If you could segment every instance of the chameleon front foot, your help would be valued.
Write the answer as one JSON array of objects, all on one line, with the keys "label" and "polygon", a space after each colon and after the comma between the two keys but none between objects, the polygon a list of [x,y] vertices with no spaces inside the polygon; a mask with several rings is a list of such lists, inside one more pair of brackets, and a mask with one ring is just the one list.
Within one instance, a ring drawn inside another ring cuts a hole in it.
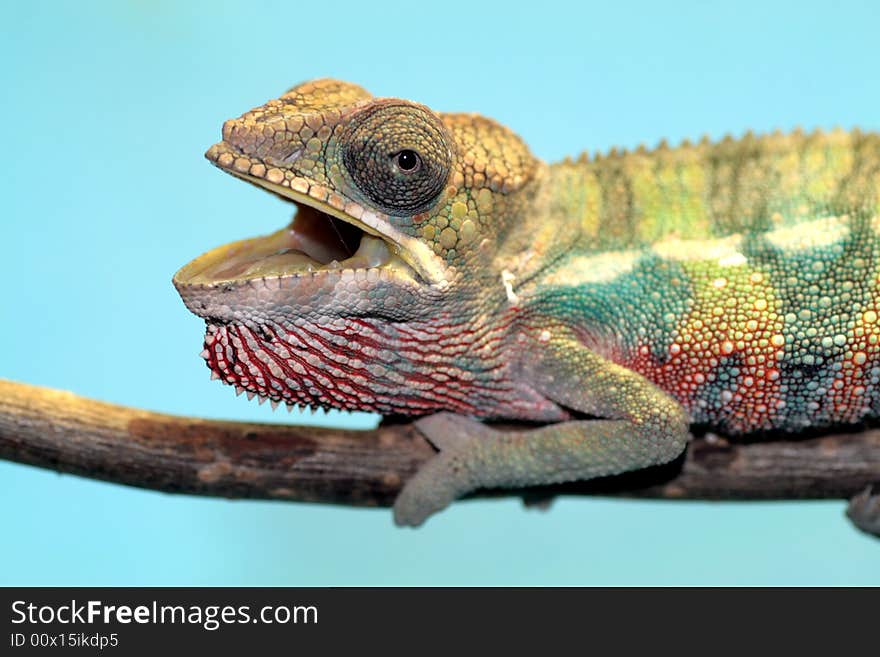
[{"label": "chameleon front foot", "polygon": [[683,421],[662,426],[640,426],[626,420],[595,420],[562,422],[524,431],[503,431],[493,429],[475,420],[448,413],[440,413],[418,421],[416,427],[440,450],[405,485],[393,506],[396,525],[419,527],[429,516],[446,507],[457,498],[479,488],[514,488],[559,483],[614,474],[671,460],[685,448],[688,427]]},{"label": "chameleon front foot", "polygon": [[471,471],[468,459],[469,443],[486,436],[491,431],[478,422],[451,413],[443,412],[416,421],[416,426],[440,452],[431,459],[406,483],[394,504],[394,520],[396,525],[418,527],[430,516],[446,507],[456,499],[479,485]]},{"label": "chameleon front foot", "polygon": [[854,525],[862,531],[875,536],[880,537],[880,492],[874,494],[870,485],[866,489],[851,499],[846,512],[848,517]]}]

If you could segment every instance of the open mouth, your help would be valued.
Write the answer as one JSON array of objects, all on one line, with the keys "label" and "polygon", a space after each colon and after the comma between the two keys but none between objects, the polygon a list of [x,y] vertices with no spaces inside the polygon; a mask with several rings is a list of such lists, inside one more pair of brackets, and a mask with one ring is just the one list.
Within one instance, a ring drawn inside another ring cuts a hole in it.
[{"label": "open mouth", "polygon": [[175,283],[186,285],[212,285],[247,281],[251,279],[339,273],[349,270],[382,269],[411,280],[428,280],[417,261],[397,243],[366,223],[304,193],[222,166],[218,161],[218,166],[238,177],[270,191],[296,205],[296,212],[289,226],[268,235],[234,242],[209,251],[185,266],[175,274]]},{"label": "open mouth", "polygon": [[367,233],[356,226],[331,216],[312,206],[296,203],[297,211],[290,225],[269,235],[232,243],[206,253],[182,269],[176,277],[182,282],[192,284],[204,284],[306,274],[315,272],[381,268],[409,269],[405,262],[393,253],[385,240]]},{"label": "open mouth", "polygon": [[[296,203],[297,211],[289,226],[268,236],[249,241],[249,248],[243,249],[215,273],[222,277],[244,278],[278,276],[294,273],[327,270],[376,268],[390,265],[395,258],[384,239],[368,234],[356,226],[329,215],[314,207]],[[397,266],[406,266],[398,257]]]}]

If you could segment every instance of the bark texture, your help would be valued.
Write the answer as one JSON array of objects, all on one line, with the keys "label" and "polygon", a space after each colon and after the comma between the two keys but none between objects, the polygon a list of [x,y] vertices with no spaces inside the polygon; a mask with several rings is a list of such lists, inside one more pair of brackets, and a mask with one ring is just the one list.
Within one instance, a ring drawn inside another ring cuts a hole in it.
[{"label": "bark texture", "polygon": [[[386,423],[376,429],[364,431],[222,421],[168,415],[96,401],[58,390],[0,380],[0,458],[78,475],[160,491],[232,498],[257,498],[367,506],[390,506],[403,483],[434,451],[411,422]],[[557,494],[600,494],[649,498],[730,500],[850,498],[880,480],[880,430],[870,429],[853,432],[737,443],[711,436],[695,437],[684,457],[669,465],[607,479],[522,491],[484,491],[477,496],[523,495],[526,500],[539,501]]]}]

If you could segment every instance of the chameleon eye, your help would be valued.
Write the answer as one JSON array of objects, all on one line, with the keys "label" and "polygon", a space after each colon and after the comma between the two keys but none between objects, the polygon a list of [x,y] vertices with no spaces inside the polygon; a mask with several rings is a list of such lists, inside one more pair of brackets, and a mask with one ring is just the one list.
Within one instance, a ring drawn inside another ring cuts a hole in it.
[{"label": "chameleon eye", "polygon": [[421,158],[416,152],[408,149],[405,149],[394,155],[395,163],[400,170],[405,173],[413,173],[418,169],[421,163]]},{"label": "chameleon eye", "polygon": [[395,216],[412,216],[429,208],[445,188],[451,166],[452,154],[445,128],[437,116],[425,108],[395,100],[378,102],[361,110],[354,115],[340,136],[342,163],[358,191],[373,205],[387,214]]}]

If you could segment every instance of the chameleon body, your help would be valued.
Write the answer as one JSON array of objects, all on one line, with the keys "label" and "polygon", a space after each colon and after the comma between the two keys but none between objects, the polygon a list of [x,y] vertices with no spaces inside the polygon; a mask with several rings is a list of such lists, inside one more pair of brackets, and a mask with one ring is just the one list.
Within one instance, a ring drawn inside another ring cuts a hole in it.
[{"label": "chameleon body", "polygon": [[[542,484],[614,474],[670,461],[684,451],[693,422],[733,435],[771,429],[790,431],[875,417],[880,406],[880,244],[879,240],[880,136],[853,132],[775,134],[598,155],[547,166],[509,129],[475,114],[442,114],[410,101],[375,98],[359,87],[331,79],[304,84],[224,125],[223,140],[206,154],[218,167],[295,202],[298,210],[291,225],[275,234],[218,247],[179,270],[174,281],[187,306],[207,321],[204,357],[215,376],[243,391],[280,403],[425,416],[417,424],[439,451],[405,486],[394,507],[397,523],[415,525],[473,488]],[[525,420],[536,424],[526,431],[496,431],[483,420]]]}]

